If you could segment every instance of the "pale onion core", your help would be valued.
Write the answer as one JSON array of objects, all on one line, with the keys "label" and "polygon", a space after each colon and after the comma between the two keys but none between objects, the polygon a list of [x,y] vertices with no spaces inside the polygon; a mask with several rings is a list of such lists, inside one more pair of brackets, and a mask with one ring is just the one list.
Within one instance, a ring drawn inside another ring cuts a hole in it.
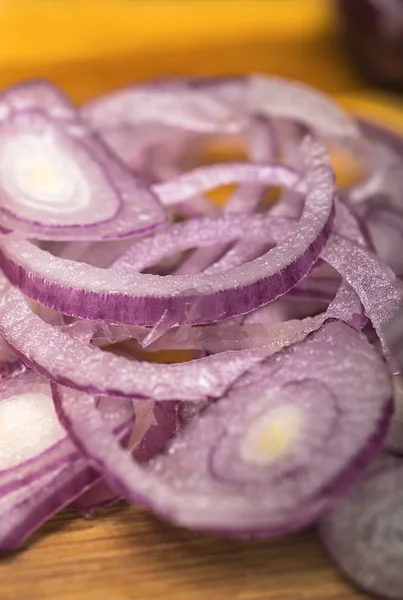
[{"label": "pale onion core", "polygon": [[243,439],[240,446],[240,454],[242,459],[246,462],[264,465],[271,463],[281,457],[294,446],[295,441],[300,437],[304,427],[304,412],[302,408],[295,406],[281,406],[270,410],[263,415],[251,425]]},{"label": "pale onion core", "polygon": [[38,455],[67,435],[57,418],[51,397],[43,393],[23,393],[0,401],[0,470],[11,468]]},{"label": "pale onion core", "polygon": [[88,205],[90,201],[90,191],[88,183],[84,175],[72,157],[61,151],[57,146],[52,136],[38,136],[30,134],[23,134],[10,140],[0,154],[0,181],[8,195],[19,203],[35,208],[44,209],[51,212],[66,212],[71,213]]}]

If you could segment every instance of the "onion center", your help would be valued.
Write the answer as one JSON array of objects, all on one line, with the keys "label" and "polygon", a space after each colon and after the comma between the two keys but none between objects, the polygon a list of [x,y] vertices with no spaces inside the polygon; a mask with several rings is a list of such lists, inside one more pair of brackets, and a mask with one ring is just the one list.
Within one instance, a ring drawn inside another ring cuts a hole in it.
[{"label": "onion center", "polygon": [[271,410],[263,415],[256,421],[252,425],[249,429],[241,444],[241,456],[247,462],[251,462],[263,465],[271,462],[283,456],[294,444],[296,440],[300,437],[304,424],[304,417],[303,410],[296,406],[282,406]]},{"label": "onion center", "polygon": [[32,135],[21,135],[9,141],[0,156],[0,176],[2,184],[9,195],[15,200],[26,205],[47,210],[72,212],[88,204],[89,200],[89,189],[86,179],[74,160],[59,149],[51,137],[39,137]]},{"label": "onion center", "polygon": [[44,451],[66,435],[57,418],[51,397],[43,393],[26,393],[13,396],[0,402],[0,469],[6,469],[17,465],[35,456]]}]

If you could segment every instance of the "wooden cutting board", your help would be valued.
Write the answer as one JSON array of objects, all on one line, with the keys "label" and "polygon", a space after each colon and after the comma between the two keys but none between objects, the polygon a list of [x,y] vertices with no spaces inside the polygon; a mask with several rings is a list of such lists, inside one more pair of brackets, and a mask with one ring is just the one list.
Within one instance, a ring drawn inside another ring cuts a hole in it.
[{"label": "wooden cutting board", "polygon": [[275,541],[251,543],[216,539],[182,530],[161,522],[139,509],[132,507],[118,507],[108,514],[92,520],[77,519],[72,509],[66,510],[46,525],[31,540],[28,546],[20,552],[3,557],[0,564],[0,600],[358,600],[366,597],[353,590],[338,575],[320,547],[312,531]]}]

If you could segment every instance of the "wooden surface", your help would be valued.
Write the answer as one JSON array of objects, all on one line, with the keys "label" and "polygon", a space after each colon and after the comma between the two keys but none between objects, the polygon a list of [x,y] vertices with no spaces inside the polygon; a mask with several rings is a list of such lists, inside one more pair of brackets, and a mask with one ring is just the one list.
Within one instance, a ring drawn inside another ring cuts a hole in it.
[{"label": "wooden surface", "polygon": [[70,509],[63,512],[33,537],[26,549],[2,559],[0,566],[0,600],[358,600],[366,597],[351,589],[338,575],[321,549],[312,531],[277,541],[255,543],[220,540],[188,532],[160,522],[142,511],[132,507],[122,507],[94,520],[79,520]]}]

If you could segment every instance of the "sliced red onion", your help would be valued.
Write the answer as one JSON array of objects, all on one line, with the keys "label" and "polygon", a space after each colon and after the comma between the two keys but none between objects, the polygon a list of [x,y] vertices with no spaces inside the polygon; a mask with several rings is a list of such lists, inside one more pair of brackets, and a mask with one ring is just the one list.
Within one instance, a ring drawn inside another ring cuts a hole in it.
[{"label": "sliced red onion", "polygon": [[90,133],[76,115],[74,110],[60,92],[52,86],[44,83],[32,83],[22,86],[17,86],[6,91],[0,99],[0,206],[0,225],[4,231],[16,231],[28,237],[46,240],[65,239],[84,240],[113,239],[130,236],[152,229],[164,222],[163,212],[155,196],[147,189],[99,142]]},{"label": "sliced red onion", "polygon": [[[242,184],[227,201],[224,208],[224,212],[228,214],[240,212],[251,212],[258,207],[265,194],[266,188],[264,186],[255,184]],[[227,249],[227,246],[219,244],[215,247],[197,250],[175,270],[175,274],[193,274],[203,272],[208,272],[206,268],[220,258]],[[251,159],[256,162],[260,160],[263,162],[270,162],[274,157],[275,151],[273,147],[273,143],[268,142],[268,132],[259,121],[253,124],[257,130],[258,125],[264,130],[264,139],[260,140],[261,134],[255,133],[252,127],[252,134],[257,138],[251,142]],[[266,253],[270,247],[266,244],[261,244],[258,252],[252,252],[247,260],[252,260]]]},{"label": "sliced red onion", "polygon": [[269,77],[261,75],[251,75],[248,92],[247,105],[252,113],[289,120],[294,120],[320,135],[325,139],[333,140],[347,144],[353,140],[358,139],[359,133],[355,121],[349,117],[326,95],[300,82],[286,80],[279,77]]},{"label": "sliced red onion", "polygon": [[93,128],[98,129],[135,126],[147,122],[177,127],[206,134],[217,133],[238,133],[245,124],[238,114],[234,113],[232,107],[213,97],[208,90],[199,89],[194,91],[185,81],[177,79],[168,82],[162,81],[119,90],[106,95],[86,105],[81,111],[81,115]]},{"label": "sliced red onion", "polygon": [[0,503],[2,517],[0,525],[0,550],[11,550],[20,547],[28,537],[46,521],[72,501],[88,487],[99,477],[98,473],[88,467],[88,460],[81,459],[71,464],[67,464],[25,486],[21,487],[19,491],[5,497]]},{"label": "sliced red onion", "polygon": [[400,360],[394,351],[393,336],[388,334],[392,323],[399,318],[403,299],[403,284],[386,265],[379,261],[375,255],[364,247],[333,233],[321,255],[332,267],[338,271],[345,281],[349,283],[359,297],[364,307],[366,316],[370,319],[382,343],[385,352],[388,357],[394,356],[394,360]]},{"label": "sliced red onion", "polygon": [[[270,123],[265,119],[257,117],[252,120],[249,130],[246,133],[250,160],[254,163],[270,163],[278,159],[274,135]],[[244,184],[239,186],[226,203],[224,207],[224,213],[252,212],[257,208],[262,199],[267,188],[267,186],[256,184]],[[220,257],[226,249],[226,245],[218,244],[216,247],[198,250],[196,251],[176,269],[175,274],[179,275],[200,273],[207,267]],[[264,252],[260,252],[251,258],[255,258]]]},{"label": "sliced red onion", "polygon": [[96,129],[134,125],[148,121],[204,133],[237,133],[246,127],[251,116],[260,115],[270,118],[291,119],[303,124],[326,139],[333,139],[344,142],[358,137],[358,129],[355,123],[340,107],[324,94],[301,83],[280,78],[260,75],[252,75],[244,77],[176,80],[163,81],[116,91],[86,105],[82,110],[83,117]]},{"label": "sliced red onion", "polygon": [[192,219],[175,224],[170,227],[144,239],[136,243],[114,262],[113,268],[134,273],[147,269],[175,253],[182,252],[193,247],[203,248],[217,245],[218,240],[227,243],[233,242],[243,237],[245,232],[245,226],[247,222],[249,244],[251,244],[251,239],[256,240],[261,244],[263,240],[270,241],[280,240],[297,230],[298,224],[285,218],[259,214],[246,216],[243,213],[216,217],[207,217]]},{"label": "sliced red onion", "polygon": [[2,292],[3,296],[0,302],[0,332],[22,360],[31,368],[57,382],[80,389],[105,395],[173,400],[177,398],[178,388],[177,382],[181,380],[181,394],[184,399],[193,400],[201,400],[209,396],[216,397],[222,394],[229,385],[247,369],[263,357],[262,350],[257,349],[240,352],[228,352],[177,365],[161,365],[129,360],[123,357],[104,352],[94,346],[88,346],[80,340],[80,335],[71,337],[64,331],[46,323],[30,310],[20,293],[15,289],[9,288],[6,294],[8,283],[3,279]]},{"label": "sliced red onion", "polygon": [[[2,517],[0,525],[0,550],[17,548],[26,538],[46,520],[90,486],[100,477],[90,466],[67,435],[56,416],[48,381],[32,373],[25,373],[21,376],[4,380],[0,385],[0,414],[2,426],[0,469],[0,510]],[[119,436],[123,435],[132,422],[132,411],[129,403],[119,403],[103,400],[97,404],[102,420],[109,431],[114,430]]]},{"label": "sliced red onion", "polygon": [[187,131],[157,123],[144,122],[133,125],[122,124],[117,126],[107,127],[100,126],[96,128],[96,133],[130,169],[151,181],[164,179],[167,171],[171,174],[171,170],[179,164],[186,162],[189,157],[189,153],[192,149],[192,155],[197,153],[199,134]]},{"label": "sliced red onion", "polygon": [[61,465],[71,456],[78,453],[66,436],[66,432],[60,425],[54,411],[49,381],[32,372],[25,372],[17,376],[5,379],[0,382],[0,421],[2,425],[0,459],[0,494],[4,495],[11,492],[23,483],[28,483]]},{"label": "sliced red onion", "polygon": [[289,168],[278,164],[265,164],[255,165],[247,163],[227,163],[200,167],[192,171],[158,184],[154,184],[152,189],[164,205],[178,204],[198,194],[224,185],[228,185],[237,182],[246,182],[293,188],[298,192],[306,192],[306,185],[299,175]]},{"label": "sliced red onion", "polygon": [[401,458],[385,455],[379,457],[371,466],[363,480],[349,492],[346,498],[342,499],[324,519],[320,527],[320,534],[325,547],[344,575],[361,589],[372,595],[389,600],[398,600],[402,599],[403,582],[402,559],[403,487],[403,462]]},{"label": "sliced red onion", "polygon": [[389,129],[363,119],[358,119],[361,132],[369,143],[370,158],[369,163],[369,174],[367,178],[349,191],[348,200],[357,208],[364,208],[367,203],[371,204],[374,199],[381,195],[388,198],[392,205],[398,206],[401,202],[401,196],[400,192],[402,184],[401,163],[403,152],[403,141],[401,136],[397,135]]},{"label": "sliced red onion", "polygon": [[[135,423],[130,439],[125,447],[132,451],[134,458],[140,462],[145,462],[154,456],[166,446],[168,441],[177,430],[177,403],[171,402],[157,403],[153,401],[135,403]],[[75,505],[77,509],[83,516],[90,517],[100,510],[110,507],[120,500],[121,496],[111,489],[107,482],[103,478],[76,500]]]},{"label": "sliced red onion", "polygon": [[[22,485],[28,484],[79,457],[77,450],[58,421],[54,410],[49,381],[33,372],[26,371],[0,382],[0,420],[2,424],[0,459],[0,497],[11,493]],[[127,402],[120,403],[115,407],[103,400],[100,406],[103,410],[103,418],[121,431],[130,426],[133,416],[131,404]]]},{"label": "sliced red onion", "polygon": [[[381,445],[390,416],[392,392],[389,375],[382,360],[364,337],[342,323],[333,322],[326,325],[318,332],[263,364],[237,383],[233,391],[195,417],[170,445],[169,451],[142,468],[117,444],[113,436],[107,434],[90,396],[64,388],[54,388],[54,397],[59,417],[82,450],[102,469],[109,483],[130,500],[148,505],[156,512],[169,519],[196,529],[211,530],[233,535],[269,536],[300,528],[318,517],[330,500],[351,484]],[[315,358],[317,370],[312,373],[311,358]],[[248,411],[243,410],[246,394],[248,398]],[[356,368],[364,375],[357,381]],[[347,350],[354,360],[345,360]]]},{"label": "sliced red onion", "polygon": [[[178,402],[154,402],[152,408],[151,420],[147,420],[147,414],[143,423],[139,422],[139,428],[134,430],[131,442],[135,459],[140,462],[145,462],[149,460],[165,448],[170,438],[177,432],[178,426],[178,421],[177,417],[178,409]],[[144,403],[137,403],[136,410],[136,415],[143,409]]]},{"label": "sliced red onion", "polygon": [[296,233],[279,244],[265,255],[248,264],[248,268],[240,267],[212,276],[197,275],[193,277],[155,276],[143,274],[127,274],[119,271],[98,269],[53,257],[26,241],[11,240],[0,243],[0,263],[7,277],[27,295],[40,303],[64,314],[93,319],[101,319],[150,326],[157,325],[168,313],[172,326],[186,322],[202,324],[246,313],[273,300],[286,292],[309,272],[323,247],[330,232],[333,214],[333,175],[326,154],[319,145],[310,145],[308,149],[307,196],[304,210]]},{"label": "sliced red onion", "polygon": [[240,322],[231,319],[219,324],[208,326],[185,326],[164,331],[157,331],[135,326],[113,325],[103,322],[77,321],[60,329],[69,336],[85,344],[94,343],[99,347],[133,339],[145,348],[151,351],[169,349],[196,349],[213,352],[261,347],[266,356],[305,337],[309,333],[317,329],[328,319],[340,319],[359,329],[365,325],[366,320],[363,314],[359,298],[349,286],[343,283],[337,291],[333,300],[329,299],[330,303],[326,310],[322,302],[312,301],[314,291],[308,301],[292,302],[296,297],[292,293],[296,288],[280,299],[248,315]]},{"label": "sliced red onion", "polygon": [[403,276],[403,259],[401,255],[400,250],[403,240],[403,215],[392,208],[387,206],[380,206],[372,205],[365,216],[366,221],[377,255],[383,261],[399,276]]},{"label": "sliced red onion", "polygon": [[102,394],[168,400],[177,398],[177,381],[181,380],[181,397],[185,400],[202,400],[208,397],[219,397],[236,378],[265,356],[269,356],[284,347],[303,339],[330,318],[344,319],[354,327],[362,327],[364,323],[359,300],[349,286],[341,286],[334,301],[325,313],[301,322],[295,321],[276,331],[278,337],[267,340],[264,348],[219,354],[177,365],[158,365],[129,360],[121,356],[114,356],[86,343],[91,338],[91,326],[70,336],[66,331],[46,323],[30,310],[20,293],[2,279],[3,298],[0,302],[0,332],[25,364],[56,382],[83,390]]},{"label": "sliced red onion", "polygon": [[[297,83],[252,75],[247,77],[163,80],[113,93],[76,112],[56,88],[41,82],[8,89],[0,98],[0,262],[0,392],[0,420],[5,431],[0,449],[0,548],[15,548],[45,519],[73,498],[80,512],[87,515],[122,498],[147,506],[166,519],[200,530],[238,537],[268,537],[299,529],[319,518],[332,505],[330,547],[338,557],[338,513],[351,502],[334,503],[360,476],[381,447],[395,454],[403,453],[399,384],[403,361],[403,291],[400,235],[403,141],[392,132],[347,116],[324,95]],[[320,144],[304,140],[309,133],[359,158],[367,175],[350,189],[337,189],[328,156]],[[343,546],[342,567],[357,564],[358,583],[368,590],[370,562],[357,562],[356,540],[363,537],[358,518],[350,556]],[[212,153],[224,151],[245,142],[249,162],[202,166]],[[207,192],[226,184],[238,184],[225,207],[213,209]],[[381,587],[390,580],[390,595],[395,598],[395,544]],[[194,359],[182,364],[151,364],[146,359],[173,362],[172,349],[182,350]],[[261,196],[269,186],[280,187],[279,201],[267,210]],[[167,227],[134,243],[133,235],[152,231],[167,220]]]}]

